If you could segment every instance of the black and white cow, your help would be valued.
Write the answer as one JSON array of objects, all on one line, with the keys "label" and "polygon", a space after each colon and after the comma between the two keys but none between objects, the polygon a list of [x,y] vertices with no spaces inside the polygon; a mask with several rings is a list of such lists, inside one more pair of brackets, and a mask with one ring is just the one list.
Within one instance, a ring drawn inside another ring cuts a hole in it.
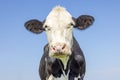
[{"label": "black and white cow", "polygon": [[48,40],[48,44],[44,47],[44,53],[41,59],[40,63],[39,72],[41,79],[42,80],[83,80],[85,73],[86,65],[84,56],[82,51],[78,43],[73,35],[73,27],[77,28],[81,30],[83,30],[87,28],[94,23],[94,19],[93,17],[88,15],[84,15],[80,16],[77,18],[72,17],[68,11],[66,11],[66,9],[60,6],[54,7],[47,17],[43,22],[40,21],[35,19],[27,21],[25,24],[26,29],[34,33],[41,33],[42,31],[46,31],[47,36]]}]

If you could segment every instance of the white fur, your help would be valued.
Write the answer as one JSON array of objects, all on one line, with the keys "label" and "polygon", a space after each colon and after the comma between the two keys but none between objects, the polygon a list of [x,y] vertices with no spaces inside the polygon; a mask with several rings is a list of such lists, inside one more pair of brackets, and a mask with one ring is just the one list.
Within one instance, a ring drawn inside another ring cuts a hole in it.
[{"label": "white fur", "polygon": [[55,80],[53,75],[49,75],[51,76],[47,79],[50,80]]},{"label": "white fur", "polygon": [[69,70],[67,75],[66,76],[64,71],[63,70],[63,75],[62,73],[61,77],[58,77],[56,78],[52,75],[51,74],[48,80],[68,80],[69,74],[70,71]]},{"label": "white fur", "polygon": [[[60,56],[56,57],[60,59],[61,59],[62,62],[64,66],[64,69],[66,69],[67,64],[69,57],[68,55],[71,55],[71,50],[73,43],[73,38],[72,40],[73,36],[72,38],[73,25],[76,24],[75,23],[72,18],[71,14],[64,8],[60,6],[58,6],[52,9],[52,10],[47,17],[43,26],[45,28],[49,44],[49,46],[65,45],[63,44],[67,45],[66,46],[64,50],[62,52],[63,54],[67,54],[62,57]],[[53,51],[50,47],[49,52],[49,56],[53,57],[54,53],[55,53],[54,50]],[[55,79],[56,80],[69,80],[67,79],[68,77],[69,76],[65,77],[64,75],[60,78],[65,78],[63,79]],[[54,80],[54,78],[51,75],[50,78],[47,80]],[[70,24],[74,24],[72,25]]]},{"label": "white fur", "polygon": [[[53,45],[62,44],[60,45],[65,44],[66,44],[66,47],[64,51],[63,52],[67,54],[71,54],[71,48],[73,44],[72,36],[73,26],[72,27],[71,23],[74,24],[75,24],[72,18],[72,17],[68,11],[66,11],[66,9],[60,6],[58,6],[52,9],[52,10],[47,17],[45,22],[43,26],[43,27],[47,26],[47,28],[45,28],[48,40],[50,46]],[[51,56],[53,52],[51,50],[49,51],[50,53],[49,55]]]},{"label": "white fur", "polygon": [[69,58],[69,56],[65,56],[67,57],[61,58],[60,59],[62,62],[64,66],[64,69],[66,69]]},{"label": "white fur", "polygon": [[56,78],[52,75],[51,74],[48,80],[68,80],[68,78],[63,75],[62,74],[60,78],[58,78],[60,77]]}]

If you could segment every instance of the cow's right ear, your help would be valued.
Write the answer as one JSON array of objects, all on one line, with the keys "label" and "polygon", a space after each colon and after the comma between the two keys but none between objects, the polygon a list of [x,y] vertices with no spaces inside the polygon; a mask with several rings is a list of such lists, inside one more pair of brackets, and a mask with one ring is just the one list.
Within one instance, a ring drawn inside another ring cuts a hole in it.
[{"label": "cow's right ear", "polygon": [[43,30],[44,32],[43,26],[43,22],[42,22],[38,20],[35,19],[27,21],[24,25],[26,28],[28,30],[32,32],[37,34],[42,32]]}]

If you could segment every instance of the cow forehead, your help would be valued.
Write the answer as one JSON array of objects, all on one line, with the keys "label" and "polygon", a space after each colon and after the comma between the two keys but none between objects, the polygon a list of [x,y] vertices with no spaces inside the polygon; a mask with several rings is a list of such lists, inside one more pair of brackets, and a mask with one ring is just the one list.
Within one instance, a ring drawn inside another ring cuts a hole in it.
[{"label": "cow forehead", "polygon": [[71,23],[75,24],[74,23],[74,22],[71,15],[65,8],[58,6],[52,9],[52,10],[47,17],[44,25],[47,25],[51,27],[59,27],[57,26],[61,27],[59,26],[65,26]]}]

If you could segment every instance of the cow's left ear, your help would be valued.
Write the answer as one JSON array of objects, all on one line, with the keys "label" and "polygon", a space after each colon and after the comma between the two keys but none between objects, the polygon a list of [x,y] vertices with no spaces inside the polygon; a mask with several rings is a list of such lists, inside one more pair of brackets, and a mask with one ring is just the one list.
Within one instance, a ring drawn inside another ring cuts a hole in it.
[{"label": "cow's left ear", "polygon": [[75,18],[75,23],[76,23],[75,27],[81,30],[83,30],[87,28],[91,25],[92,25],[94,21],[94,17],[93,17],[89,15],[81,15],[83,16],[79,16],[76,20]]},{"label": "cow's left ear", "polygon": [[35,19],[33,19],[28,21],[23,25],[27,28],[26,29],[32,32],[37,34],[42,32],[44,30],[43,27],[43,22],[40,21]]}]

